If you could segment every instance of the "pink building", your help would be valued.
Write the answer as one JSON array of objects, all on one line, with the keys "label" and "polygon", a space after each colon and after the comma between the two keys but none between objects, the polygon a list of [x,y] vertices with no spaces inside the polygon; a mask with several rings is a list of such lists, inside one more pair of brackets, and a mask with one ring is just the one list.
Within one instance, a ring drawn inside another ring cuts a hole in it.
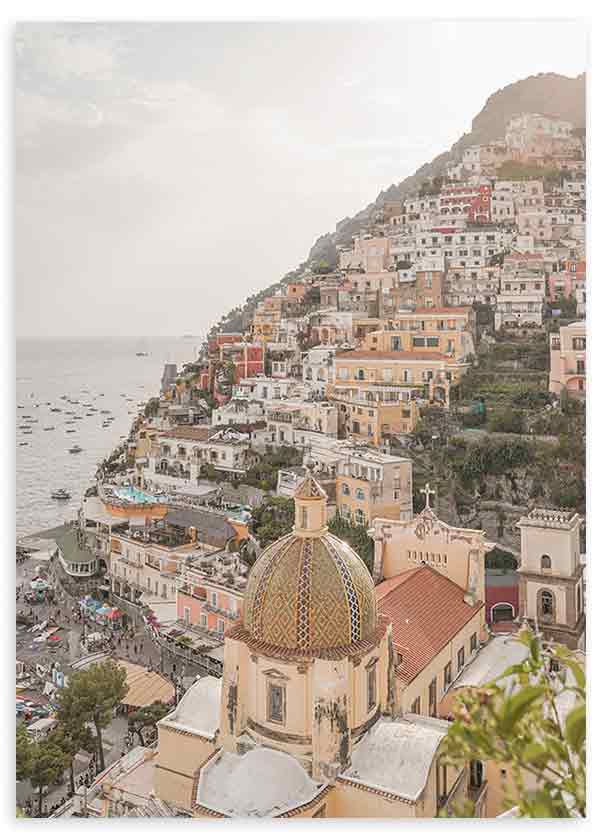
[{"label": "pink building", "polygon": [[248,568],[236,553],[222,551],[202,558],[183,568],[176,598],[177,608],[177,618],[182,624],[221,639],[227,630],[241,618],[247,581]]}]

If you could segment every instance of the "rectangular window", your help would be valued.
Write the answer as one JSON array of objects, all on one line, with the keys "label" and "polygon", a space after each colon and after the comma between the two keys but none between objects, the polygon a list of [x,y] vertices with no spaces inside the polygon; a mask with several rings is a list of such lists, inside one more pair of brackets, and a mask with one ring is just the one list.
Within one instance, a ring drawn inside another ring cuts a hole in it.
[{"label": "rectangular window", "polygon": [[284,686],[272,683],[268,683],[267,690],[267,719],[271,722],[283,724],[285,721],[285,690]]},{"label": "rectangular window", "polygon": [[444,690],[446,691],[449,687],[452,681],[452,665],[449,661],[444,668]]},{"label": "rectangular window", "polygon": [[223,634],[224,634],[225,630],[225,626],[224,621],[223,619],[219,619],[217,623],[217,629],[218,633]]},{"label": "rectangular window", "polygon": [[470,652],[473,653],[477,648],[477,635],[475,632],[470,638]]},{"label": "rectangular window", "polygon": [[459,649],[457,657],[457,670],[460,672],[464,666],[465,658],[465,653],[464,646]]},{"label": "rectangular window", "polygon": [[367,674],[367,707],[369,711],[376,706],[377,700],[376,673],[375,665],[374,667],[369,668]]},{"label": "rectangular window", "polygon": [[414,700],[411,706],[411,713],[419,715],[421,712],[420,696]]},{"label": "rectangular window", "polygon": [[436,717],[437,713],[437,681],[435,677],[431,682],[429,686],[428,694],[429,706],[429,717]]}]

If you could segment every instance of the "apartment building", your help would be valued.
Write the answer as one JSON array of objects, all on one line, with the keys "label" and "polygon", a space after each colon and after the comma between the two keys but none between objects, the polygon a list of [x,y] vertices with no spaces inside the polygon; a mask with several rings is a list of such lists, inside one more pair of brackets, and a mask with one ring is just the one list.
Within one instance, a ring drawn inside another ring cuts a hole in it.
[{"label": "apartment building", "polygon": [[334,361],[336,348],[329,345],[322,345],[311,348],[303,354],[302,365],[302,379],[309,393],[314,397],[320,397],[324,396],[327,385],[332,384],[334,372]]},{"label": "apartment building", "polygon": [[458,380],[468,365],[455,361],[440,353],[432,352],[391,352],[362,349],[339,354],[336,358],[336,372],[334,384],[330,391],[331,399],[337,401],[339,408],[339,427],[342,435],[366,440],[379,447],[388,435],[410,433],[414,430],[419,414],[416,399],[423,398],[448,404],[451,383]]},{"label": "apartment building", "polygon": [[390,352],[398,352],[405,351],[422,353],[424,358],[429,354],[445,354],[451,359],[462,360],[475,352],[473,337],[474,323],[473,310],[469,307],[446,307],[444,308],[418,308],[413,311],[396,312],[385,329],[370,333],[363,341],[362,347],[371,351]]},{"label": "apartment building", "polygon": [[559,396],[565,389],[570,396],[578,398],[584,398],[586,394],[586,326],[585,321],[579,321],[560,328],[558,333],[552,333],[549,338],[550,342],[550,362],[549,391]]},{"label": "apartment building", "polygon": [[413,517],[412,488],[412,463],[410,459],[390,455],[364,445],[357,445],[348,441],[339,442],[338,448],[340,459],[337,466],[336,487],[336,501],[338,513],[355,524],[368,526],[374,517],[379,516],[408,521]]},{"label": "apartment building", "polygon": [[495,330],[503,328],[510,329],[525,327],[541,327],[543,322],[543,316],[545,300],[545,281],[542,275],[517,272],[513,274],[502,275],[500,281],[500,291],[497,297],[494,318]]},{"label": "apartment building", "polygon": [[248,567],[235,552],[219,551],[186,561],[182,566],[178,581],[176,596],[177,619],[185,626],[201,631],[220,640],[224,638],[225,633],[241,618],[248,575]]}]

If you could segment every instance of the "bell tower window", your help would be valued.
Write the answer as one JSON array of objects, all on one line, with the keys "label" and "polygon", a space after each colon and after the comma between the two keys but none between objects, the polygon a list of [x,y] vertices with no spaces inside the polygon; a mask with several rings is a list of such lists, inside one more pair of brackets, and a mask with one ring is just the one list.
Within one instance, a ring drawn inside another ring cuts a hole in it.
[{"label": "bell tower window", "polygon": [[552,562],[550,556],[546,554],[545,554],[541,556],[541,566],[542,570],[550,570],[552,567]]},{"label": "bell tower window", "polygon": [[305,530],[308,526],[308,511],[306,506],[302,506],[301,509],[301,528]]},{"label": "bell tower window", "polygon": [[548,620],[552,620],[554,615],[554,595],[550,592],[546,590],[541,592],[540,599],[541,618]]}]

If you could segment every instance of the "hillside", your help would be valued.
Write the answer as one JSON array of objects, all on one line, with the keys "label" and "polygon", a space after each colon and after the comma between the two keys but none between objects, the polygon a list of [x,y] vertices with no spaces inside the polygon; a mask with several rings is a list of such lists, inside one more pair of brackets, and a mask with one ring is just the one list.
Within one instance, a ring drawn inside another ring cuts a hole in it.
[{"label": "hillside", "polygon": [[465,148],[503,138],[506,124],[512,115],[524,112],[551,113],[572,122],[580,131],[585,131],[585,74],[572,78],[547,72],[526,78],[502,88],[490,96],[482,109],[472,121],[471,131],[463,136],[448,150],[422,166],[412,175],[380,192],[374,201],[352,218],[348,217],[338,222],[335,231],[320,236],[311,248],[306,261],[279,281],[268,288],[248,298],[244,304],[230,311],[212,330],[237,331],[247,327],[255,307],[263,299],[274,292],[282,283],[291,281],[306,265],[324,261],[331,265],[336,264],[336,245],[351,244],[353,235],[366,223],[386,199],[401,199],[416,191],[424,181],[443,173],[446,164],[451,160],[459,161]]},{"label": "hillside", "polygon": [[416,190],[423,181],[441,174],[446,164],[451,160],[459,160],[464,149],[471,146],[503,138],[506,124],[512,115],[523,112],[538,112],[554,114],[572,122],[579,129],[585,129],[585,74],[572,78],[550,73],[528,77],[499,90],[490,96],[482,109],[472,122],[471,132],[462,136],[450,149],[422,166],[411,176],[381,192],[374,202],[354,216],[338,223],[335,232],[318,237],[309,254],[309,261],[335,258],[335,245],[350,243],[352,236],[371,215],[373,211],[387,199],[401,199]]}]

